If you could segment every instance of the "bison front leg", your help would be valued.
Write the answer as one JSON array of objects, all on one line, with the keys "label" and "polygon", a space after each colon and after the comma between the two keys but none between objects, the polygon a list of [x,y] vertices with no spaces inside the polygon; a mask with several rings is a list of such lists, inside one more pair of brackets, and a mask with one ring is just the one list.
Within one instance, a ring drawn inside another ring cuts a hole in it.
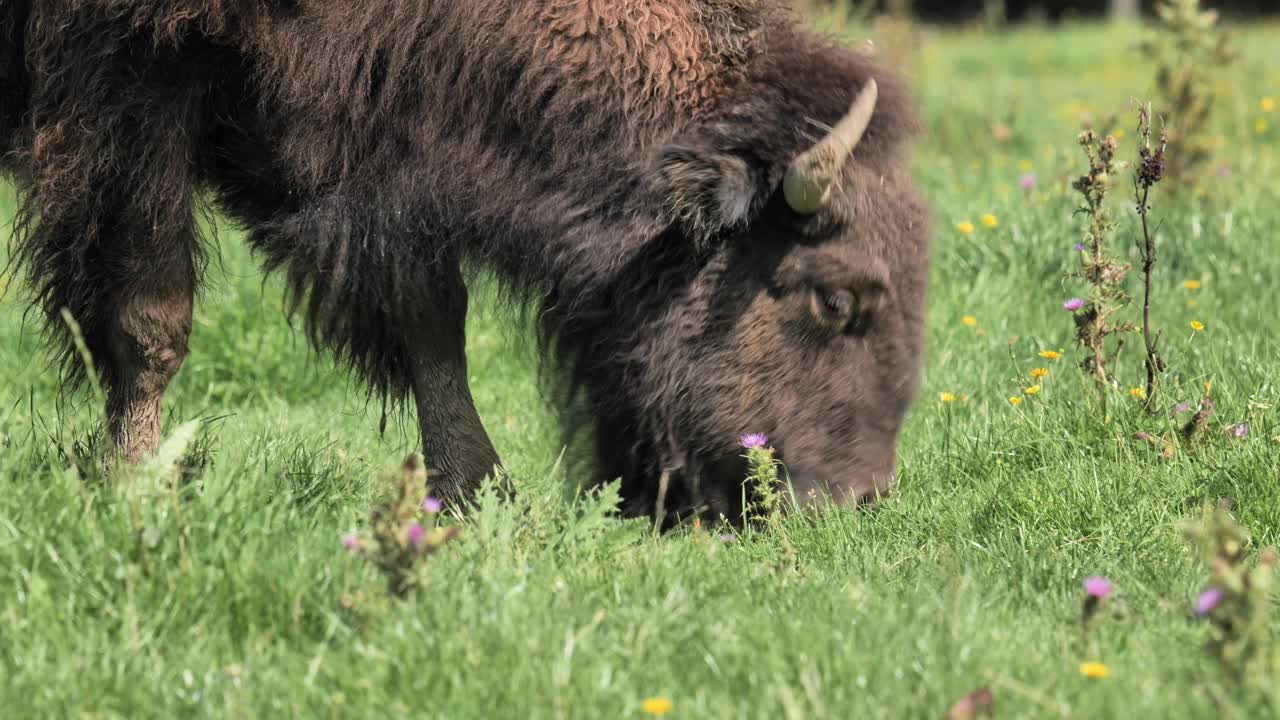
[{"label": "bison front leg", "polygon": [[192,319],[192,282],[188,270],[163,279],[159,282],[123,292],[108,321],[110,325],[108,333],[109,358],[104,371],[107,393],[107,424],[121,459],[132,464],[155,450],[160,437],[164,393],[186,358]]},{"label": "bison front leg", "polygon": [[458,263],[450,259],[439,264],[429,280],[431,304],[424,332],[416,333],[409,349],[413,386],[422,438],[424,460],[427,466],[432,494],[453,502],[465,502],[471,499],[485,477],[492,474],[500,462],[476,410],[469,386],[465,345],[465,325],[468,295]]}]

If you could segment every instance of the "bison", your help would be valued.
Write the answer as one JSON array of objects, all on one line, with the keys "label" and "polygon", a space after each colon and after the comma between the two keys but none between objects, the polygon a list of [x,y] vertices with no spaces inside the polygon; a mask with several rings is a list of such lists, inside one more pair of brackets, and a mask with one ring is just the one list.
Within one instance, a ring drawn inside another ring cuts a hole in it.
[{"label": "bison", "polygon": [[855,502],[883,495],[894,480],[897,434],[918,382],[929,236],[928,211],[907,171],[903,153],[918,124],[904,84],[869,57],[802,30],[779,0],[5,0],[0,18],[0,164],[21,190],[11,248],[71,387],[85,378],[63,313],[75,318],[107,393],[107,422],[119,461],[134,461],[157,446],[165,389],[183,364],[208,241],[197,234],[196,214],[207,208],[237,222],[268,270],[282,272],[310,337],[392,402],[413,400],[435,492],[464,502],[499,462],[470,395],[464,339],[470,272],[492,272],[510,296],[535,312],[559,403],[594,437],[599,479],[620,479],[626,513],[654,513],[660,490],[669,513],[736,516],[744,498],[740,432],[767,433],[799,497]]}]

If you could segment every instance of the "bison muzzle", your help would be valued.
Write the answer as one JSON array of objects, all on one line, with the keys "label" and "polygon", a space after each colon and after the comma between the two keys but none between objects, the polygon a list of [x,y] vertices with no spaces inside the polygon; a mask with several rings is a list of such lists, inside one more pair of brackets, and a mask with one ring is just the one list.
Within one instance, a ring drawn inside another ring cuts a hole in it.
[{"label": "bison muzzle", "polygon": [[600,480],[621,479],[627,513],[654,513],[659,484],[672,517],[701,513],[737,518],[744,498],[740,432],[766,433],[789,470],[797,495],[856,502],[886,493],[894,477],[897,437],[919,375],[929,232],[927,214],[902,157],[917,122],[902,83],[868,57],[802,31],[777,0],[364,0],[10,0],[0,7],[0,164],[22,193],[11,246],[72,387],[84,377],[62,314],[75,318],[108,392],[108,424],[121,457],[135,461],[158,443],[163,394],[184,360],[205,252],[194,218],[205,202],[241,226],[267,269],[282,272],[310,337],[391,401],[414,399],[434,491],[464,502],[499,462],[469,395],[465,353],[466,269],[493,273],[512,296],[535,308],[560,405],[591,426]]}]

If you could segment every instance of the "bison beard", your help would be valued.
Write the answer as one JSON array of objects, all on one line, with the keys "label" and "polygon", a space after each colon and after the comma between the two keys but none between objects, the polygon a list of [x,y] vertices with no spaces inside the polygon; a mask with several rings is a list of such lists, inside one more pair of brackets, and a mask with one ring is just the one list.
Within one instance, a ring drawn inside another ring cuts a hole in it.
[{"label": "bison beard", "polygon": [[[22,200],[12,245],[71,383],[84,379],[60,313],[76,318],[108,390],[108,423],[121,453],[130,461],[155,448],[163,393],[184,359],[204,256],[194,223],[198,195],[243,226],[268,269],[282,271],[314,344],[330,350],[386,398],[415,398],[434,489],[463,501],[498,461],[472,404],[466,371],[464,267],[493,271],[514,295],[538,307],[546,356],[553,360],[564,406],[593,424],[601,479],[622,478],[628,513],[653,512],[659,477],[670,480],[664,507],[674,513],[738,513],[743,495],[737,433],[768,431],[808,485],[859,499],[888,489],[897,431],[916,383],[927,254],[927,214],[902,166],[901,147],[915,123],[900,85],[866,58],[799,31],[775,0],[651,0],[621,4],[587,0],[383,0],[354,3],[300,0],[13,0],[0,7],[0,166],[18,182]],[[796,186],[787,170],[848,113],[852,100],[875,79],[880,93],[863,140],[825,156],[822,182]]]}]

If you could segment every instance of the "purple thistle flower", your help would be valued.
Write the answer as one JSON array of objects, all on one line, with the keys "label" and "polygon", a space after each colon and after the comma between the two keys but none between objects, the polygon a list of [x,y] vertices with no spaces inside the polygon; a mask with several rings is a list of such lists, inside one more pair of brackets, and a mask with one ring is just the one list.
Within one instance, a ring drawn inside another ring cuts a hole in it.
[{"label": "purple thistle flower", "polygon": [[1084,252],[1086,248],[1083,243],[1078,242],[1074,244],[1073,249],[1076,252]]},{"label": "purple thistle flower", "polygon": [[358,536],[354,533],[349,533],[342,537],[341,542],[344,548],[353,553],[359,552],[362,548],[361,542]]},{"label": "purple thistle flower", "polygon": [[1175,406],[1174,410],[1175,414],[1179,414],[1184,413],[1190,410],[1190,406],[1188,402],[1183,402]]},{"label": "purple thistle flower", "polygon": [[1084,583],[1084,588],[1087,594],[1098,599],[1105,599],[1111,595],[1113,589],[1111,583],[1107,578],[1100,576],[1089,576]]},{"label": "purple thistle flower", "polygon": [[1197,599],[1195,611],[1198,616],[1205,616],[1211,613],[1221,602],[1223,598],[1223,591],[1216,587],[1212,587],[1201,593]]},{"label": "purple thistle flower", "polygon": [[1036,175],[1029,173],[1022,175],[1020,183],[1021,189],[1030,191],[1036,187]]},{"label": "purple thistle flower", "polygon": [[1232,434],[1235,438],[1242,439],[1247,438],[1250,432],[1249,424],[1241,423],[1230,429]]},{"label": "purple thistle flower", "polygon": [[427,496],[422,503],[422,510],[429,514],[436,514],[442,511],[443,504],[440,499],[431,496]]},{"label": "purple thistle flower", "polygon": [[749,450],[762,448],[768,443],[768,439],[766,435],[759,433],[751,433],[749,434],[744,434],[739,437],[739,444],[745,449]]},{"label": "purple thistle flower", "polygon": [[1084,302],[1081,298],[1075,297],[1077,298],[1072,298],[1062,304],[1063,309],[1072,312],[1077,311],[1083,307]]},{"label": "purple thistle flower", "polygon": [[417,549],[421,546],[425,537],[425,528],[420,524],[414,521],[410,526],[407,532],[407,539],[411,546]]}]

